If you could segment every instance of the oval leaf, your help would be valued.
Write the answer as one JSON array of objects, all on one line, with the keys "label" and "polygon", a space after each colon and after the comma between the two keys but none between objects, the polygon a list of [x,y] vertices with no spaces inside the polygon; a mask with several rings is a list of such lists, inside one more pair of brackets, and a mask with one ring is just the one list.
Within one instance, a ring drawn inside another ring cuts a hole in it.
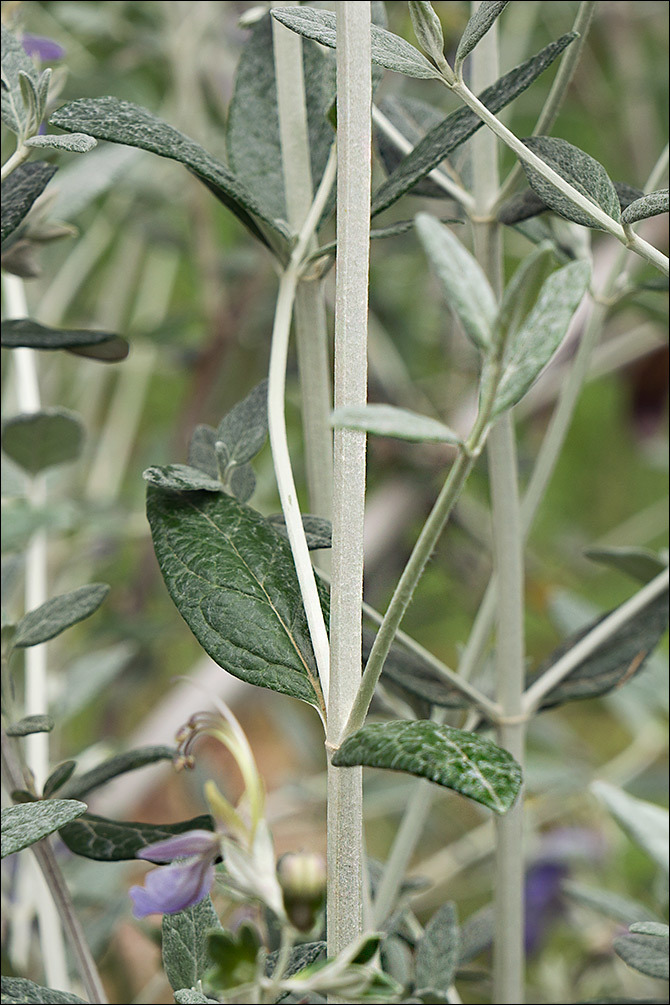
[{"label": "oval leaf", "polygon": [[403,409],[388,405],[378,404],[359,406],[348,406],[334,410],[331,421],[333,426],[359,430],[374,434],[421,442],[444,442],[458,445],[462,443],[461,438],[444,424],[431,418]]},{"label": "oval leaf", "polygon": [[135,859],[138,852],[151,844],[194,829],[214,830],[214,819],[207,814],[174,824],[159,825],[135,822],[121,822],[86,813],[82,818],[60,828],[60,836],[68,848],[75,854],[98,861],[122,861]]},{"label": "oval leaf", "polygon": [[211,477],[198,468],[180,464],[171,464],[163,467],[153,466],[143,471],[143,478],[151,485],[164,490],[174,492],[188,492],[197,491],[220,492],[224,489],[220,480]]},{"label": "oval leaf", "polygon": [[18,623],[14,643],[15,647],[28,647],[48,641],[68,628],[93,614],[100,606],[111,589],[107,584],[90,584],[51,599],[25,615]]},{"label": "oval leaf", "polygon": [[522,785],[521,768],[507,751],[470,733],[425,720],[397,721],[368,724],[345,740],[333,757],[334,766],[364,765],[402,771],[425,778],[475,800],[500,814],[506,812],[512,805]]},{"label": "oval leaf", "polygon": [[87,330],[56,329],[39,324],[31,319],[26,318],[2,321],[2,347],[7,348],[27,347],[42,350],[66,350],[76,354],[109,362],[119,361],[128,355],[129,348],[126,340],[115,334],[101,331]]},{"label": "oval leaf", "polygon": [[448,303],[456,315],[469,339],[480,349],[485,349],[490,345],[492,328],[497,312],[496,298],[486,276],[478,262],[449,229],[430,215],[421,213],[416,218],[416,225],[419,236],[430,263],[441,283]]},{"label": "oval leaf", "polygon": [[195,987],[214,962],[208,948],[209,933],[214,930],[221,930],[221,924],[212,903],[211,898],[207,896],[195,905],[174,914],[164,914],[162,922],[162,954],[165,973],[172,988],[176,991],[184,988]]},{"label": "oval leaf", "polygon": [[[631,967],[639,972],[651,977],[668,981],[670,973],[668,957],[670,942],[668,934],[668,926],[658,926],[658,929],[664,929],[653,934],[631,930],[631,934],[613,939],[613,950]],[[639,929],[640,926],[633,926]]]},{"label": "oval leaf", "polygon": [[667,563],[655,553],[647,549],[632,547],[614,547],[604,548],[592,547],[584,550],[584,555],[593,561],[616,569],[644,584],[649,582],[665,569]]},{"label": "oval leaf", "polygon": [[2,433],[2,448],[7,455],[27,472],[34,475],[49,467],[74,461],[79,455],[83,446],[84,428],[79,418],[73,413],[61,408],[51,408],[32,413],[20,414],[5,421]]},{"label": "oval leaf", "polygon": [[416,947],[415,978],[416,994],[421,995],[431,994],[446,998],[451,987],[460,955],[460,934],[454,903],[448,903],[438,910],[429,921]]},{"label": "oval leaf", "polygon": [[27,146],[38,148],[64,150],[69,152],[82,153],[88,152],[97,146],[97,140],[93,137],[84,133],[72,133],[64,136],[51,134],[45,135],[39,135],[32,137],[25,142]]},{"label": "oval leaf", "polygon": [[17,722],[9,725],[6,730],[7,736],[24,736],[42,732],[51,732],[55,724],[54,719],[48,715],[31,715],[23,718]]},{"label": "oval leaf", "polygon": [[668,212],[670,207],[669,192],[668,188],[645,195],[629,204],[622,214],[622,222],[627,225],[630,225],[641,220]]},{"label": "oval leaf", "polygon": [[3,808],[1,816],[2,840],[2,858],[26,848],[59,829],[83,814],[87,808],[85,804],[74,800],[41,800]]},{"label": "oval leaf", "polygon": [[472,51],[483,36],[487,33],[494,22],[500,15],[507,5],[508,0],[483,0],[469,20],[464,31],[458,46],[455,61],[455,69],[457,70],[464,60]]},{"label": "oval leaf", "polygon": [[[150,487],[147,496],[147,511],[157,559],[170,594],[185,621],[210,657],[230,673],[248,682],[297,697],[324,711],[315,661],[290,546],[259,514],[228,496],[207,494],[170,495]],[[322,590],[322,602],[327,606],[325,594]]]},{"label": "oval leaf", "polygon": [[[417,49],[404,39],[375,25],[371,25],[371,57],[373,62],[383,67],[417,78],[434,78],[441,79],[441,74]],[[310,38],[330,48],[336,48],[336,15],[331,12],[308,7],[290,8],[276,7],[271,12],[273,17],[292,30],[305,37]]]},{"label": "oval leaf", "polygon": [[[589,199],[616,221],[621,221],[620,202],[615,188],[604,167],[584,151],[557,137],[537,136],[523,139],[524,144],[553,169],[574,188]],[[531,187],[555,213],[573,222],[592,228],[599,228],[598,223],[582,209],[575,206],[570,199],[558,190],[537,171],[522,160],[522,166]]]},{"label": "oval leaf", "polygon": [[268,435],[267,398],[268,381],[264,380],[247,395],[242,401],[235,405],[220,422],[217,431],[217,444],[223,444],[222,454],[226,464],[242,465],[254,458],[264,445]]},{"label": "oval leaf", "polygon": [[[45,782],[43,788],[43,797],[46,799],[51,798],[67,781],[75,771],[77,762],[73,760],[69,760],[61,763],[51,773]],[[60,797],[67,798],[63,793]]]}]

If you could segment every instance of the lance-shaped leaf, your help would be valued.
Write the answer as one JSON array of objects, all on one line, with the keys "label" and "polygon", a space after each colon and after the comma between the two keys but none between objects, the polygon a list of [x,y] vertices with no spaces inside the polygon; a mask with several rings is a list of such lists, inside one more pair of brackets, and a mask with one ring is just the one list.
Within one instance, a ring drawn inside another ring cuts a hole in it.
[{"label": "lance-shaped leaf", "polygon": [[106,362],[114,362],[123,359],[128,355],[129,347],[125,339],[113,333],[93,330],[56,329],[42,325],[31,319],[26,318],[3,321],[2,330],[2,348],[27,347],[42,350],[66,350],[72,353]]},{"label": "lance-shaped leaf", "polygon": [[668,956],[670,947],[669,930],[667,925],[651,922],[632,924],[628,935],[616,938],[613,943],[614,951],[631,967],[639,972],[651,977],[668,981],[670,973]]},{"label": "lance-shaped leaf", "polygon": [[172,492],[196,492],[200,491],[217,492],[223,492],[223,485],[219,479],[210,476],[198,468],[187,465],[177,464],[172,464],[165,466],[153,466],[143,471],[143,479],[156,488]]},{"label": "lance-shaped leaf", "polygon": [[107,783],[114,778],[133,770],[164,760],[172,760],[176,754],[176,748],[160,745],[156,745],[136,749],[114,756],[96,767],[70,780],[64,787],[61,795],[71,798],[82,798],[92,791]]},{"label": "lance-shaped leaf", "polygon": [[32,147],[37,148],[63,150],[70,152],[81,153],[89,152],[97,146],[97,140],[91,136],[84,133],[72,133],[64,136],[55,134],[39,135],[35,136],[26,141],[26,145]]},{"label": "lance-shaped leaf", "polygon": [[456,315],[469,339],[480,349],[485,349],[490,345],[493,323],[497,313],[496,299],[487,278],[478,262],[450,230],[429,214],[421,213],[416,218],[416,228],[430,263],[442,285],[447,302]]},{"label": "lance-shaped leaf", "polygon": [[669,192],[668,188],[645,195],[629,204],[622,214],[622,223],[630,225],[641,220],[668,212],[670,208]]},{"label": "lance-shaped leaf", "polygon": [[[267,14],[254,24],[237,67],[234,92],[228,112],[226,138],[230,166],[274,218],[287,218],[278,121],[271,17]],[[303,44],[303,69],[313,188],[318,186],[324,171],[334,136],[332,127],[326,116],[335,98],[335,64],[331,53],[326,54],[310,41]]]},{"label": "lance-shaped leaf", "polygon": [[603,801],[610,813],[635,842],[648,853],[667,875],[670,870],[670,853],[668,843],[670,835],[670,817],[667,808],[634,797],[620,788],[602,781],[594,781],[591,786],[592,791]]},{"label": "lance-shaped leaf", "polygon": [[419,995],[431,994],[447,998],[459,960],[460,948],[460,934],[454,903],[448,903],[438,910],[429,921],[416,948],[415,975],[415,984]]},{"label": "lance-shaped leaf", "polygon": [[522,783],[521,767],[507,751],[470,733],[427,720],[397,721],[367,724],[345,740],[333,757],[334,766],[363,765],[407,772],[430,780],[479,802],[500,814],[506,812],[514,802]]},{"label": "lance-shaped leaf", "polygon": [[511,339],[504,361],[492,412],[493,416],[500,414],[517,403],[526,393],[555,353],[566,334],[571,320],[588,287],[590,276],[590,264],[584,261],[571,263],[553,273],[543,284],[535,305],[523,324]]},{"label": "lance-shaped leaf", "polygon": [[[2,244],[17,229],[33,204],[56,172],[56,167],[43,162],[21,164],[2,182],[2,201],[0,215],[0,233]],[[4,323],[3,321],[3,346],[4,344]]]},{"label": "lance-shaped leaf", "polygon": [[[653,599],[633,618],[629,620],[604,643],[574,668],[571,673],[544,696],[540,708],[547,708],[573,700],[600,696],[623,685],[642,670],[647,658],[659,642],[668,625],[667,592]],[[612,612],[608,612],[572,636],[552,653],[531,679],[536,680]]]},{"label": "lance-shaped leaf", "polygon": [[215,446],[217,439],[217,433],[215,429],[205,424],[201,424],[196,426],[191,438],[188,453],[188,462],[189,466],[197,468],[208,475],[215,481],[220,478]]},{"label": "lance-shaped leaf", "polygon": [[268,431],[267,404],[267,389],[268,383],[265,379],[244,399],[232,408],[220,422],[217,431],[217,442],[223,445],[222,457],[227,465],[240,466],[253,459],[263,446],[266,440]]},{"label": "lance-shaped leaf", "polygon": [[638,901],[606,889],[597,888],[571,880],[564,880],[561,885],[562,893],[577,903],[585,905],[597,913],[617,922],[628,925],[632,922],[651,920],[654,916],[648,907]]},{"label": "lance-shaped leaf", "polygon": [[49,600],[24,616],[18,623],[14,643],[15,647],[26,647],[36,645],[50,640],[68,628],[93,614],[100,606],[111,589],[107,584],[89,584]]},{"label": "lance-shaped leaf", "polygon": [[211,931],[221,929],[220,921],[209,896],[191,907],[173,914],[164,914],[162,924],[162,956],[165,973],[173,990],[196,986],[213,963],[208,947],[208,936]]},{"label": "lance-shaped leaf", "polygon": [[374,434],[420,442],[441,442],[459,445],[462,441],[458,434],[439,421],[408,410],[382,404],[371,404],[360,406],[347,406],[337,409],[333,412],[331,421],[333,426],[363,431]]},{"label": "lance-shaped leaf", "polygon": [[113,820],[91,814],[86,814],[79,819],[60,828],[60,836],[66,845],[74,854],[99,861],[118,861],[135,859],[138,852],[149,845],[195,829],[215,830],[214,819],[208,814],[174,824],[157,825],[138,822],[125,822]]},{"label": "lance-shaped leaf", "polygon": [[510,339],[518,333],[537,301],[544,283],[551,273],[554,262],[552,245],[548,242],[542,242],[521,262],[506,287],[496,321],[496,332],[503,345],[507,347]]},{"label": "lance-shaped leaf", "polygon": [[3,22],[1,31],[2,41],[2,80],[1,113],[2,120],[7,127],[16,134],[22,135],[28,124],[28,111],[24,97],[25,79],[22,87],[22,75],[32,86],[34,92],[38,86],[38,74],[34,63],[25,51],[19,38],[7,29]]},{"label": "lance-shaped leaf", "polygon": [[2,432],[2,448],[7,455],[27,472],[34,475],[49,467],[74,461],[79,455],[83,446],[84,430],[82,422],[76,414],[61,408],[49,408],[36,412],[17,415],[5,421]]},{"label": "lance-shaped leaf", "polygon": [[[481,119],[469,108],[460,108],[448,116],[439,124],[430,130],[373,196],[371,211],[373,216],[387,208],[408,191],[460,145],[470,138],[482,125]],[[568,33],[550,44],[528,60],[510,71],[479,95],[480,99],[494,115],[521,94],[564,50],[578,36],[574,33]]]},{"label": "lance-shaped leaf", "polygon": [[468,21],[458,46],[454,65],[457,72],[465,59],[473,50],[483,36],[487,33],[494,22],[500,15],[507,5],[508,0],[483,0]]},{"label": "lance-shaped leaf", "polygon": [[82,815],[86,810],[86,804],[77,801],[60,799],[56,800],[41,800],[3,808],[1,816],[2,842],[2,857],[12,854],[28,847]]},{"label": "lance-shaped leaf", "polygon": [[[324,711],[315,661],[290,546],[259,514],[229,496],[204,493],[173,496],[150,487],[147,496],[147,510],[157,559],[170,594],[179,611],[207,653],[224,669],[245,681],[299,698]],[[321,601],[328,606],[324,590]]]},{"label": "lance-shaped leaf", "polygon": [[[524,144],[554,170],[573,187],[616,221],[621,221],[621,210],[618,196],[613,183],[602,165],[588,154],[564,140],[556,137],[536,136],[523,139]],[[534,168],[522,161],[522,166],[531,187],[553,211],[571,221],[588,227],[599,228],[599,224],[584,210],[578,207],[551,182],[546,179]]]},{"label": "lance-shaped leaf", "polygon": [[[43,789],[43,797],[46,799],[51,798],[67,781],[75,771],[77,762],[73,760],[69,760],[61,763],[51,772],[44,784]],[[61,798],[68,798],[65,794],[61,793]]]},{"label": "lance-shaped leaf", "polygon": [[[381,99],[379,106],[381,111],[398,131],[415,147],[431,128],[433,128],[443,121],[443,115],[441,111],[421,100],[401,95],[390,95]],[[373,134],[375,145],[380,159],[387,173],[391,174],[403,160],[403,154],[381,128],[375,128]],[[412,190],[412,194],[425,197],[445,199],[447,196],[445,190],[428,177],[416,183]]]},{"label": "lance-shaped leaf", "polygon": [[8,725],[6,732],[8,736],[24,736],[42,732],[50,732],[53,730],[55,723],[52,717],[48,715],[31,715],[23,718],[15,723]]},{"label": "lance-shaped leaf", "polygon": [[[371,57],[373,62],[383,67],[417,78],[434,78],[441,79],[441,74],[415,47],[402,38],[382,28],[371,24]],[[273,17],[295,32],[331,48],[336,48],[336,15],[332,12],[308,7],[290,8],[277,7],[271,11]]]},{"label": "lance-shaped leaf", "polygon": [[267,240],[255,221],[256,216],[282,237],[289,237],[285,223],[270,216],[237,176],[198,144],[145,109],[133,103],[106,97],[98,99],[81,99],[63,106],[52,115],[50,121],[61,129],[71,132],[83,131],[94,138],[140,148],[182,163],[210,188],[214,195],[235,214],[253,235],[267,245]]},{"label": "lance-shaped leaf", "polygon": [[429,0],[410,0],[408,5],[415,35],[425,53],[429,56],[436,66],[444,72],[448,68],[444,55],[444,38],[441,23]]},{"label": "lance-shaped leaf", "polygon": [[3,976],[1,980],[1,998],[3,1005],[40,1005],[40,1003],[49,1003],[49,1005],[86,1005],[85,1001],[78,996],[68,992],[64,992],[41,986],[25,978],[16,978]]},{"label": "lance-shaped leaf", "polygon": [[667,563],[657,554],[647,549],[632,547],[614,547],[604,548],[592,547],[584,550],[585,556],[596,562],[616,569],[644,584],[649,582],[665,569]]},{"label": "lance-shaped leaf", "polygon": [[[549,206],[535,191],[529,189],[514,196],[503,204],[498,213],[498,220],[507,225],[512,225],[534,217],[548,210]],[[643,195],[642,191],[625,183],[615,181],[613,184],[619,201],[619,205],[622,212],[635,201]]]}]

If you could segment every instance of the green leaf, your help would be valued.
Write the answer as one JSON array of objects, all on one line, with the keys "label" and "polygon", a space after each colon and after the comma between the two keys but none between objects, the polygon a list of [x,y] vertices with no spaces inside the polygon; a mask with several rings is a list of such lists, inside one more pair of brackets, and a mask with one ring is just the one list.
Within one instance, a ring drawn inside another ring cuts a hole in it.
[{"label": "green leaf", "polygon": [[333,426],[363,431],[382,436],[392,437],[421,442],[444,442],[458,445],[462,443],[461,439],[455,432],[439,421],[414,412],[389,405],[377,404],[369,404],[360,406],[347,406],[335,410],[332,415],[331,422]]},{"label": "green leaf", "polygon": [[572,318],[588,287],[590,276],[590,264],[584,261],[571,263],[553,273],[543,284],[535,305],[520,329],[513,336],[508,347],[492,411],[492,417],[498,415],[519,402],[532,385],[558,348],[566,334]]},{"label": "green leaf", "polygon": [[444,38],[440,20],[433,8],[432,3],[427,0],[410,0],[408,5],[414,31],[417,39],[422,48],[439,69],[446,70],[446,61],[444,55]]},{"label": "green leaf", "polygon": [[507,4],[508,0],[483,0],[469,20],[461,38],[457,49],[454,67],[457,72],[465,59],[473,50],[483,36],[487,33],[494,22],[500,16]]},{"label": "green leaf", "polygon": [[[415,147],[428,131],[443,121],[442,112],[421,100],[400,95],[392,95],[383,98],[379,103],[380,109],[398,131]],[[375,128],[373,134],[379,157],[386,170],[387,174],[391,174],[398,166],[403,158],[403,154],[392,141],[388,139],[381,128]],[[413,195],[431,198],[446,199],[447,195],[444,189],[438,186],[430,177],[418,181],[411,191]],[[439,167],[433,170],[441,171]]]},{"label": "green leaf", "polygon": [[[253,26],[237,67],[234,92],[228,112],[226,137],[230,166],[273,217],[287,219],[276,98],[276,88],[271,18],[266,14]],[[310,41],[303,44],[303,68],[312,178],[314,189],[319,185],[335,134],[326,116],[335,98],[335,64],[330,53],[326,54]]]},{"label": "green leaf", "polygon": [[[44,190],[56,171],[56,167],[44,162],[36,162],[20,165],[2,182],[2,194],[0,235],[2,243],[17,229],[38,197]],[[2,345],[5,346],[5,326],[7,322],[3,321]]]},{"label": "green leaf", "polygon": [[[371,25],[371,54],[372,62],[384,67],[413,77],[429,79],[434,78],[441,79],[441,74],[416,48],[402,38],[375,25]],[[332,12],[309,7],[287,8],[278,7],[271,10],[272,16],[295,32],[331,48],[336,48],[336,15]]]},{"label": "green leaf", "polygon": [[504,813],[511,807],[522,784],[521,768],[507,751],[470,733],[425,720],[398,721],[368,724],[345,740],[333,757],[334,766],[364,765],[402,771],[428,779],[481,803],[498,813]]},{"label": "green leaf", "polygon": [[[284,971],[284,976],[289,978],[314,963],[326,958],[327,945],[325,941],[315,941],[317,942],[303,943],[293,947],[289,961]],[[265,972],[267,976],[272,976],[281,952],[277,950],[267,955],[265,959]]]},{"label": "green leaf", "polygon": [[211,930],[222,928],[211,900],[208,896],[195,905],[174,914],[164,914],[162,924],[162,956],[165,973],[174,991],[195,986],[203,978],[205,973],[213,965],[213,960],[208,950],[208,935]]},{"label": "green leaf", "polygon": [[173,760],[176,753],[176,748],[160,745],[156,745],[131,750],[115,756],[81,775],[74,778],[65,785],[63,792],[68,798],[82,798],[92,791],[121,775],[144,766],[164,760]]},{"label": "green leaf", "polygon": [[23,718],[17,722],[9,725],[6,730],[7,736],[24,736],[42,732],[50,732],[53,730],[55,723],[52,717],[48,715],[31,715]]},{"label": "green leaf", "polygon": [[[482,125],[481,119],[468,108],[460,108],[449,115],[430,131],[402,161],[398,167],[373,196],[371,211],[374,216],[390,206],[435,168],[459,146],[471,137]],[[524,63],[511,70],[478,96],[494,115],[521,94],[563,51],[578,36],[574,33],[568,33],[547,46]]]},{"label": "green leaf", "polygon": [[188,464],[208,474],[213,479],[217,481],[220,477],[215,447],[217,436],[216,430],[208,425],[202,424],[195,427],[189,446],[188,457]]},{"label": "green leaf", "polygon": [[222,453],[226,466],[231,465],[239,466],[253,459],[265,444],[268,432],[267,403],[267,389],[268,383],[265,379],[246,396],[242,401],[235,405],[219,424],[217,431],[217,443],[224,445]]},{"label": "green leaf", "polygon": [[28,647],[50,640],[68,628],[90,616],[99,608],[109,592],[110,588],[107,584],[89,584],[49,600],[24,616],[18,623],[15,643],[15,647]]},{"label": "green leaf", "polygon": [[586,906],[610,919],[627,925],[635,921],[649,921],[651,913],[647,907],[632,899],[610,891],[591,887],[575,881],[565,880],[561,885],[562,892],[571,899]]},{"label": "green leaf", "polygon": [[626,225],[630,225],[641,220],[669,212],[670,207],[669,190],[665,189],[647,194],[631,203],[624,211],[622,215],[622,222]]},{"label": "green leaf", "polygon": [[97,146],[97,140],[91,136],[84,133],[72,133],[68,135],[57,135],[53,134],[37,135],[32,137],[26,141],[26,145],[30,147],[61,150],[78,153],[84,153],[88,152]]},{"label": "green leaf", "polygon": [[49,408],[36,412],[17,415],[5,421],[2,431],[2,448],[9,457],[26,471],[34,475],[49,467],[74,461],[79,455],[83,446],[84,430],[81,420],[74,413],[62,408]]},{"label": "green leaf", "polygon": [[[543,698],[540,708],[549,708],[567,701],[600,696],[623,685],[641,671],[648,657],[660,640],[668,625],[667,594],[663,594],[648,603],[634,618],[628,621],[606,641],[580,663]],[[609,611],[567,639],[542,663],[537,672],[529,678],[527,684],[539,678],[553,665],[606,617],[613,612]]]},{"label": "green leaf", "polygon": [[174,995],[174,999],[177,1005],[219,1005],[218,999],[212,999],[206,996],[201,992],[193,988],[188,988],[175,991]]},{"label": "green leaf", "polygon": [[34,64],[25,51],[19,38],[2,24],[2,78],[1,117],[3,122],[11,131],[20,136],[25,135],[25,129],[28,123],[28,111],[25,106],[21,83],[21,74],[25,75],[36,87],[38,82],[38,75]]},{"label": "green leaf", "polygon": [[26,73],[22,70],[18,70],[18,76],[19,86],[25,112],[25,124],[24,131],[25,135],[29,136],[36,132],[41,121],[42,117],[38,92],[37,78],[34,72]]},{"label": "green leaf", "polygon": [[447,302],[454,312],[471,342],[480,349],[485,349],[490,345],[493,323],[497,313],[496,299],[486,276],[477,261],[452,232],[433,217],[421,212],[416,218],[416,227],[425,252],[442,285]]},{"label": "green leaf", "polygon": [[207,984],[219,991],[227,991],[239,986],[252,983],[256,976],[256,961],[261,945],[257,930],[248,922],[243,922],[234,934],[223,929],[208,934],[207,951],[214,965],[207,974]]},{"label": "green leaf", "polygon": [[[323,703],[314,656],[289,543],[257,513],[228,496],[205,493],[172,496],[150,487],[147,496],[147,511],[158,562],[170,595],[193,633],[211,658],[230,673],[248,682],[302,699],[323,711]],[[328,606],[324,590],[321,601]]]},{"label": "green leaf", "polygon": [[[67,781],[76,769],[77,762],[74,760],[67,760],[58,765],[50,774],[43,786],[43,797],[46,799],[51,798]],[[68,798],[64,793],[61,793],[62,798]],[[70,798],[76,798],[72,795]]]},{"label": "green leaf", "polygon": [[[615,187],[602,165],[584,151],[557,137],[537,136],[523,139],[526,146],[552,168],[573,187],[616,221],[622,220],[619,200]],[[531,187],[554,212],[573,222],[592,228],[601,229],[599,225],[588,213],[574,205],[571,200],[557,189],[552,182],[548,181],[534,168],[522,161],[522,166]]]},{"label": "green leaf", "polygon": [[496,336],[504,346],[508,345],[511,337],[516,335],[535,305],[544,283],[550,275],[554,261],[552,245],[548,242],[542,242],[528,255],[523,260],[507,284],[496,320]]},{"label": "green leaf", "polygon": [[670,943],[667,925],[653,925],[653,930],[649,932],[649,926],[641,925],[633,925],[630,930],[631,934],[613,939],[613,950],[632,968],[648,976],[665,980],[670,979],[670,970],[668,958]]},{"label": "green leaf", "polygon": [[648,583],[666,567],[666,562],[656,554],[648,549],[632,547],[613,547],[605,548],[591,547],[584,550],[585,556],[593,561],[616,569],[644,584]]},{"label": "green leaf", "polygon": [[85,1000],[73,994],[59,991],[38,985],[31,981],[23,978],[15,978],[2,976],[1,981],[1,999],[2,1005],[85,1005]]},{"label": "green leaf", "polygon": [[31,319],[26,318],[3,321],[2,330],[2,347],[7,348],[28,347],[41,350],[66,350],[75,354],[107,362],[114,362],[123,359],[128,355],[129,347],[127,341],[120,336],[109,332],[89,330],[56,329],[42,325]]},{"label": "green leaf", "polygon": [[418,996],[432,993],[447,998],[459,960],[460,946],[459,928],[454,904],[448,903],[439,909],[429,921],[416,947],[415,970],[415,984]]},{"label": "green leaf", "polygon": [[174,824],[159,825],[137,822],[121,822],[86,813],[81,819],[60,828],[60,836],[68,848],[75,854],[95,860],[108,862],[134,859],[139,851],[154,843],[193,829],[214,830],[214,820],[207,814]]},{"label": "green leaf", "polygon": [[145,470],[142,476],[146,482],[157,488],[172,492],[191,492],[196,491],[223,492],[223,484],[218,478],[214,479],[196,467],[179,464],[171,464],[163,467],[153,466]]},{"label": "green leaf", "polygon": [[53,800],[41,800],[3,808],[1,815],[2,843],[2,858],[26,848],[59,829],[84,813],[87,808],[85,804],[74,800],[55,799]]},{"label": "green leaf", "polygon": [[596,796],[603,801],[608,810],[636,844],[645,850],[666,873],[670,870],[668,842],[669,836],[669,816],[667,808],[633,797],[620,788],[602,781],[592,782],[591,787]]},{"label": "green leaf", "polygon": [[242,181],[198,144],[140,106],[110,97],[95,99],[80,99],[58,109],[51,117],[51,123],[66,131],[75,132],[82,131],[98,139],[140,148],[184,164],[211,190],[216,197],[234,213],[253,235],[267,245],[267,240],[253,217],[257,217],[283,238],[289,238],[289,232],[284,222],[271,217],[248,190]]},{"label": "green leaf", "polygon": [[246,503],[254,493],[256,485],[256,477],[253,469],[251,465],[247,463],[240,466],[233,466],[228,469],[226,480],[226,489],[241,503]]},{"label": "green leaf", "polygon": [[[498,220],[503,224],[512,225],[529,219],[547,211],[549,207],[539,195],[530,188],[514,196],[502,206],[498,213]],[[640,190],[621,182],[613,182],[621,210],[625,210],[629,205],[644,194]]]},{"label": "green leaf", "polygon": [[[302,514],[302,521],[308,548],[310,550],[317,550],[332,547],[332,524],[328,519],[309,514]],[[269,515],[266,519],[274,529],[288,539],[288,534],[283,513]]]}]

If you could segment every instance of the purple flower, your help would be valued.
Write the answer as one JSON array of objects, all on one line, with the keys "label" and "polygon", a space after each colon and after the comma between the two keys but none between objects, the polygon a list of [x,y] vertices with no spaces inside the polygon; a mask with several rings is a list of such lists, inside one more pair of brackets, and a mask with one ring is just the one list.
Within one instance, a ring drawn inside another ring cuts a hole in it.
[{"label": "purple flower", "polygon": [[[176,913],[195,904],[204,899],[210,891],[214,880],[214,862],[221,853],[220,835],[210,831],[196,829],[150,845],[138,852],[136,856],[156,862],[173,862],[168,866],[157,869],[147,874],[144,887],[133,886],[129,892],[134,904],[133,914],[137,919],[156,913]],[[173,863],[174,858],[182,860]]]},{"label": "purple flower", "polygon": [[29,33],[25,33],[22,38],[22,44],[25,52],[30,56],[37,56],[43,62],[52,62],[62,60],[65,54],[65,50],[57,43],[51,39],[34,35]]}]

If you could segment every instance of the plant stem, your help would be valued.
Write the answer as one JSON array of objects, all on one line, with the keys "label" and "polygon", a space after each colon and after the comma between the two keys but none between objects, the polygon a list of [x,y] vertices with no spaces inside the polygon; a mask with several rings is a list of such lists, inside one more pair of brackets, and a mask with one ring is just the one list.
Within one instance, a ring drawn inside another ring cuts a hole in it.
[{"label": "plant stem", "polygon": [[14,153],[9,157],[0,170],[0,180],[3,181],[17,168],[29,158],[32,152],[32,148],[20,143]]},{"label": "plant stem", "polygon": [[[337,98],[338,138],[337,265],[335,333],[335,407],[365,404],[367,397],[367,329],[369,266],[369,229],[371,181],[371,115],[370,3],[337,3]],[[363,556],[366,436],[359,431],[337,428],[334,434],[334,477],[331,607],[330,629],[332,670],[328,715],[327,751],[335,749],[361,681]],[[327,912],[328,956],[336,956],[360,935],[363,929],[363,875],[362,768],[335,768],[328,759],[328,885]]]}]

